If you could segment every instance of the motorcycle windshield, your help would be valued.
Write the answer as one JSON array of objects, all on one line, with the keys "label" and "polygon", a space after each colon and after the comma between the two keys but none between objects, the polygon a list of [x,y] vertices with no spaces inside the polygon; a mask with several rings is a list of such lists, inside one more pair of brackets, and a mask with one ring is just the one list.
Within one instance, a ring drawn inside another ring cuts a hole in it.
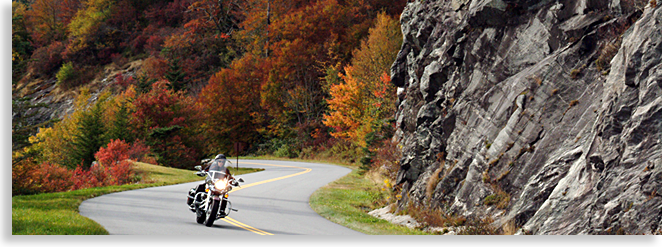
[{"label": "motorcycle windshield", "polygon": [[210,173],[212,171],[226,172],[225,171],[229,166],[229,162],[226,160],[214,160],[210,166],[209,169]]},{"label": "motorcycle windshield", "polygon": [[221,171],[211,171],[208,173],[212,180],[213,181],[215,181],[219,179],[223,179],[226,175],[226,173]]}]

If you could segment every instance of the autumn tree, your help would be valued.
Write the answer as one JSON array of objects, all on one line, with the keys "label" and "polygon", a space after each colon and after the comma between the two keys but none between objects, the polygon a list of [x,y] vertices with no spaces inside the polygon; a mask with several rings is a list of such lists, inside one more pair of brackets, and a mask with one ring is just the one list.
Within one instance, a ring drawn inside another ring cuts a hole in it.
[{"label": "autumn tree", "polygon": [[43,46],[53,41],[63,41],[67,36],[67,26],[80,7],[80,0],[35,0],[30,4],[30,8],[27,12],[29,32],[31,33],[32,39],[37,46]]},{"label": "autumn tree", "polygon": [[76,12],[76,14],[67,26],[68,38],[67,48],[64,53],[67,60],[75,60],[81,63],[90,63],[94,64],[103,63],[101,59],[110,57],[109,52],[102,53],[101,51],[107,48],[112,49],[120,34],[118,29],[109,28],[106,22],[116,10],[115,6],[116,2],[112,0],[88,0],[83,3],[80,10]]},{"label": "autumn tree", "polygon": [[105,129],[102,121],[103,107],[103,100],[99,99],[92,107],[81,115],[80,121],[73,139],[73,149],[70,150],[70,161],[66,165],[73,169],[80,164],[85,168],[89,168],[95,159],[94,155],[105,143],[104,137]]},{"label": "autumn tree", "polygon": [[366,138],[368,134],[381,129],[383,125],[387,125],[388,119],[392,118],[395,111],[395,88],[389,84],[390,79],[387,74],[401,44],[401,37],[398,23],[395,19],[381,13],[376,20],[374,28],[370,29],[370,35],[367,40],[363,41],[360,48],[355,51],[351,66],[347,66],[344,70],[345,74],[340,74],[340,83],[330,85],[330,98],[326,101],[329,105],[329,112],[324,118],[324,123],[334,129],[333,136],[351,141],[361,147],[369,146]]},{"label": "autumn tree", "polygon": [[122,94],[113,98],[108,104],[105,115],[107,118],[103,120],[107,123],[105,140],[109,140],[116,139],[125,141],[129,143],[133,142],[136,139],[130,124],[131,118],[131,104],[129,96],[126,93],[131,94],[134,89],[130,88]]},{"label": "autumn tree", "polygon": [[16,83],[20,80],[20,76],[26,71],[28,60],[30,55],[34,49],[30,35],[27,28],[26,20],[26,15],[27,7],[21,2],[12,1],[12,84]]},{"label": "autumn tree", "polygon": [[268,70],[268,62],[250,54],[234,62],[230,68],[222,70],[211,77],[208,84],[201,92],[198,101],[204,113],[205,124],[204,129],[208,153],[230,153],[233,149],[234,142],[242,142],[250,144],[254,144],[257,139],[262,125],[261,120],[263,113],[260,107],[260,95],[256,93],[260,90],[261,85],[268,75],[264,71]]},{"label": "autumn tree", "polygon": [[390,78],[388,78],[390,67],[395,59],[402,43],[402,36],[398,20],[385,14],[381,14],[377,16],[373,29],[371,28],[367,40],[362,41],[360,48],[354,52],[352,60],[352,66],[354,67],[353,76],[362,84],[366,85],[365,95],[370,100],[371,112],[377,119],[382,119],[391,118],[395,111],[395,87],[389,85]]},{"label": "autumn tree", "polygon": [[241,17],[241,3],[244,1],[236,0],[196,0],[187,8],[191,11],[197,14],[199,19],[204,20],[208,23],[214,26],[217,33],[229,35],[237,28]]},{"label": "autumn tree", "polygon": [[320,79],[323,75],[322,65],[329,63],[336,63],[338,57],[334,55],[338,45],[345,34],[347,23],[333,22],[338,19],[351,18],[350,10],[332,0],[312,3],[286,13],[275,16],[269,28],[273,38],[270,42],[272,50],[270,59],[274,62],[268,79],[262,88],[262,105],[267,111],[272,120],[269,128],[274,135],[280,138],[300,140],[300,146],[313,140],[310,132],[323,126],[321,122],[322,116],[326,108],[324,100],[326,96]]},{"label": "autumn tree", "polygon": [[132,124],[136,129],[139,138],[143,138],[152,149],[159,163],[164,165],[182,168],[194,165],[202,155],[202,142],[200,128],[201,123],[199,112],[192,98],[184,95],[183,92],[175,92],[167,88],[168,81],[162,80],[153,84],[151,90],[137,96],[133,102],[135,110],[132,114]]}]

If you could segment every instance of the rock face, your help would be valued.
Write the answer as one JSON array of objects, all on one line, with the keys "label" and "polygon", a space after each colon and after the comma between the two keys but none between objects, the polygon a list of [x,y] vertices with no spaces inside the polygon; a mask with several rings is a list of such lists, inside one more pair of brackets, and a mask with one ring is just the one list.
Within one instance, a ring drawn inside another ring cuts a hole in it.
[{"label": "rock face", "polygon": [[410,2],[401,16],[404,43],[391,69],[392,83],[399,87],[396,140],[403,146],[398,182],[402,187],[401,209],[410,204],[439,207],[450,213],[478,218],[491,217],[495,228],[509,224],[519,228],[519,233],[547,234],[661,234],[662,227],[662,8],[653,1],[623,0],[440,0]]}]

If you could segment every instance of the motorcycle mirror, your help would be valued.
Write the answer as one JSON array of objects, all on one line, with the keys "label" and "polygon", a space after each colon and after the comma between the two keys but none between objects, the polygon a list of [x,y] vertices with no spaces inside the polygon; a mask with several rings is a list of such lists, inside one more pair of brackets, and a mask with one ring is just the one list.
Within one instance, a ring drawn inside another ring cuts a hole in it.
[{"label": "motorcycle mirror", "polygon": [[240,182],[244,182],[243,178],[238,178],[238,180],[236,181]]},{"label": "motorcycle mirror", "polygon": [[202,169],[200,165],[196,166],[194,168],[199,171],[203,170]]},{"label": "motorcycle mirror", "polygon": [[201,171],[194,173],[198,176],[202,177],[206,176],[204,172]]}]

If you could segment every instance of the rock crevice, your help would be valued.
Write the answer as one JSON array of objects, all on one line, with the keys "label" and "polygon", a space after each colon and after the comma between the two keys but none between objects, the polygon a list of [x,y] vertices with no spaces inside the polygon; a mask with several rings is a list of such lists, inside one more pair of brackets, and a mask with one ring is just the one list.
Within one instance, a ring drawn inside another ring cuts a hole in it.
[{"label": "rock crevice", "polygon": [[[395,141],[402,144],[403,156],[397,182],[402,186],[402,198],[398,203],[400,210],[411,204],[428,204],[462,216],[494,219],[493,227],[514,225],[520,234],[662,234],[662,75],[662,9],[645,1],[548,0],[544,1],[510,0],[454,0],[450,1],[416,1],[408,4],[401,17],[404,44],[391,69],[392,83],[399,88]],[[505,192],[509,198],[498,207],[486,201],[487,196]],[[439,179],[428,179],[438,169],[443,169]],[[433,193],[426,193],[426,188],[434,188]]]}]

